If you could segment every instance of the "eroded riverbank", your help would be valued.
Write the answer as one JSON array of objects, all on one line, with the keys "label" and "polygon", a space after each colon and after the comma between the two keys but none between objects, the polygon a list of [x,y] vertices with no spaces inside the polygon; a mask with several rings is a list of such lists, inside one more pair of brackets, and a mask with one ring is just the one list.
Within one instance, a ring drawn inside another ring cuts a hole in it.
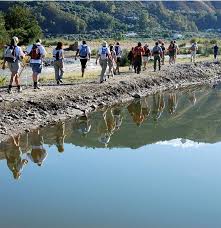
[{"label": "eroded riverbank", "polygon": [[145,96],[160,91],[183,88],[194,85],[214,84],[221,80],[221,63],[207,63],[203,62],[196,65],[190,64],[179,64],[172,66],[166,66],[159,72],[144,72],[139,75],[131,73],[121,75],[110,79],[105,84],[99,84],[98,81],[91,81],[79,82],[72,85],[67,84],[60,86],[54,86],[44,85],[40,91],[34,92],[31,87],[26,89],[20,94],[15,93],[8,95],[4,89],[0,90],[0,142],[4,141],[12,135],[16,135],[22,133],[31,129],[46,126],[51,123],[59,121],[61,119],[72,118],[85,112],[90,112],[95,110],[99,107],[112,105],[118,103],[125,102],[132,99],[137,96]]}]

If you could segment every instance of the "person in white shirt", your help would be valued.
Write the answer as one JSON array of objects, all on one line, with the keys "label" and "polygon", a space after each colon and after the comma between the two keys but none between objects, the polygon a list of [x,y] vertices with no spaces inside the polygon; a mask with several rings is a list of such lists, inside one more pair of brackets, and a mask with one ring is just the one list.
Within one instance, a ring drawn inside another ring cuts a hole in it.
[{"label": "person in white shirt", "polygon": [[11,72],[11,77],[8,88],[8,93],[11,93],[12,86],[14,79],[18,89],[18,92],[21,92],[22,90],[22,89],[20,85],[19,74],[18,75],[20,68],[20,59],[22,59],[25,55],[20,47],[17,45],[19,41],[17,37],[13,37],[11,41],[10,45],[7,46],[4,53],[4,60],[2,68],[4,71],[7,61],[7,64]]},{"label": "person in white shirt", "polygon": [[30,65],[32,68],[33,73],[32,78],[33,76],[34,89],[40,89],[40,87],[38,85],[38,75],[41,73],[43,65],[43,59],[44,59],[46,55],[46,51],[42,44],[40,39],[37,39],[35,44],[28,46],[27,50],[26,51],[31,58],[30,61]]},{"label": "person in white shirt", "polygon": [[57,46],[53,51],[53,57],[54,63],[53,63],[55,71],[55,79],[58,85],[61,83],[63,83],[62,79],[63,77],[64,69],[63,71],[64,65],[64,56],[63,43],[58,41]]},{"label": "person in white shirt", "polygon": [[198,46],[196,42],[192,44],[190,49],[191,53],[191,62],[195,63],[196,59],[196,55],[198,48]]},{"label": "person in white shirt", "polygon": [[82,41],[82,43],[79,47],[76,53],[75,60],[77,60],[77,56],[79,55],[81,64],[82,77],[84,77],[84,73],[86,68],[87,61],[90,60],[91,56],[91,51],[90,47],[86,44],[86,41]]},{"label": "person in white shirt", "polygon": [[106,81],[106,77],[105,73],[107,68],[108,63],[108,59],[110,59],[111,58],[110,53],[110,51],[108,47],[107,48],[107,43],[105,40],[102,44],[102,47],[99,48],[96,60],[96,65],[99,58],[100,65],[102,69],[101,72],[100,79],[100,83],[104,83],[102,82]]}]

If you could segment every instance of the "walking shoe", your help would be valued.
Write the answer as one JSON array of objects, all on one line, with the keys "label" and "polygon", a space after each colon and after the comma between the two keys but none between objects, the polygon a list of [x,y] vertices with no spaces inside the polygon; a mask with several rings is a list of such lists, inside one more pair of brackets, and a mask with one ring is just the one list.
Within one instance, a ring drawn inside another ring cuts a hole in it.
[{"label": "walking shoe", "polygon": [[34,85],[34,90],[38,90],[36,89],[40,90],[41,89],[37,84],[35,87]]},{"label": "walking shoe", "polygon": [[60,83],[59,79],[58,81],[57,79],[57,85],[61,84]]},{"label": "walking shoe", "polygon": [[58,80],[60,81],[58,82],[63,83],[63,80],[61,79]]},{"label": "walking shoe", "polygon": [[10,94],[12,93],[12,85],[9,85],[8,88],[7,92]]},{"label": "walking shoe", "polygon": [[23,87],[19,86],[17,88],[18,93],[21,93],[22,92],[22,88]]}]

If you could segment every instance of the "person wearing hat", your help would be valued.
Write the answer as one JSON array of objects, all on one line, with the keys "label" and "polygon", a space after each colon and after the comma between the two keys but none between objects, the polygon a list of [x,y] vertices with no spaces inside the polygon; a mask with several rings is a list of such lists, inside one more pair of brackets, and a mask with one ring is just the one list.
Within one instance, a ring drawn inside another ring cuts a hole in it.
[{"label": "person wearing hat", "polygon": [[43,166],[42,165],[47,156],[47,152],[44,147],[44,141],[43,137],[40,132],[39,130],[34,130],[31,134],[31,138],[30,142],[31,146],[31,151],[28,152],[27,155],[31,161],[39,166]]},{"label": "person wearing hat", "polygon": [[106,77],[105,73],[107,68],[108,63],[108,59],[110,59],[111,58],[110,53],[110,51],[108,47],[107,46],[107,42],[105,41],[101,44],[103,45],[99,48],[96,60],[96,65],[98,60],[99,60],[101,68],[100,83],[104,83],[102,82],[106,81]]},{"label": "person wearing hat", "polygon": [[43,60],[47,54],[45,49],[43,45],[41,44],[41,40],[39,39],[37,39],[35,44],[28,46],[28,47],[26,51],[28,55],[29,55],[31,59],[30,60],[30,65],[32,69],[33,73],[32,78],[33,76],[34,89],[40,89],[39,85],[38,87],[38,82],[39,78],[38,77],[42,70],[43,64]]},{"label": "person wearing hat", "polygon": [[19,75],[20,65],[20,59],[22,59],[25,55],[22,50],[21,47],[18,46],[19,41],[17,37],[14,36],[11,40],[11,41],[10,45],[7,46],[4,53],[4,60],[2,68],[4,70],[6,66],[6,61],[11,73],[11,77],[8,88],[8,93],[11,93],[13,81],[15,80],[16,85],[19,93],[20,91],[21,93],[22,89],[20,85]]},{"label": "person wearing hat", "polygon": [[22,171],[24,167],[28,162],[28,160],[23,158],[22,149],[21,151],[20,142],[20,135],[19,135],[15,137],[12,136],[12,143],[11,143],[9,148],[7,149],[5,153],[5,157],[7,161],[7,165],[10,171],[12,172],[14,179],[18,180],[21,176]]}]

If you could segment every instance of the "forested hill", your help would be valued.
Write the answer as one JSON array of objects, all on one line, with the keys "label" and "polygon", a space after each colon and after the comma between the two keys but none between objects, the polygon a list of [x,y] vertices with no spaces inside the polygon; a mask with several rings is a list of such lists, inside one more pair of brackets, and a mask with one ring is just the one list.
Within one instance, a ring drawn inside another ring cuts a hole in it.
[{"label": "forested hill", "polygon": [[20,5],[31,9],[44,33],[57,34],[66,34],[81,33],[101,30],[123,32],[129,31],[140,32],[151,32],[155,30],[160,30],[165,31],[169,30],[184,31],[201,31],[207,29],[214,28],[216,29],[221,28],[221,2],[215,1],[163,1],[159,2],[143,1],[80,1],[42,2],[31,1],[29,2],[1,2],[0,10],[6,13],[11,6]]}]

